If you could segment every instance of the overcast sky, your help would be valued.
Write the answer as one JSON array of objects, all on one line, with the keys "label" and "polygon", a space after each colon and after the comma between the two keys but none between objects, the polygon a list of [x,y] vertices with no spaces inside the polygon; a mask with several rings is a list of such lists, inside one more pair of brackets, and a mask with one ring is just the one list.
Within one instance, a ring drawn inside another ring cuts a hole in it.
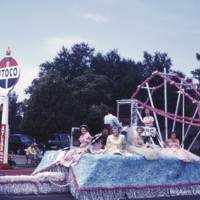
[{"label": "overcast sky", "polygon": [[7,47],[10,46],[11,50],[11,56],[15,58],[19,61],[21,68],[21,77],[14,89],[19,96],[18,100],[21,101],[25,98],[24,89],[29,86],[34,78],[38,77],[39,65],[46,61],[51,61],[61,49],[63,45],[69,48],[76,43],[86,42],[98,52],[106,53],[114,49],[118,49],[119,54],[125,58],[130,58],[136,61],[143,61],[143,52],[146,51],[152,54],[157,51],[162,53],[166,52],[171,59],[173,64],[172,69],[181,71],[187,75],[187,77],[192,77],[190,72],[200,65],[196,58],[196,52],[200,53],[200,0],[75,0],[17,0],[0,1],[0,60],[4,58]]}]

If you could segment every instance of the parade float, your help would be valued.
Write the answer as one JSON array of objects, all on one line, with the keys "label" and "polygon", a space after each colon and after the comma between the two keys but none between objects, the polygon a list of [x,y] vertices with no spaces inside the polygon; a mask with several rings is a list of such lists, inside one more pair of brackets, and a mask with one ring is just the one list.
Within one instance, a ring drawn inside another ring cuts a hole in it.
[{"label": "parade float", "polygon": [[[191,163],[185,163],[174,157],[163,154],[156,160],[147,160],[142,156],[136,154],[133,156],[127,157],[116,155],[109,155],[103,154],[95,155],[88,153],[83,154],[81,158],[77,164],[68,168],[61,166],[59,163],[60,158],[69,151],[67,150],[60,150],[56,151],[46,151],[44,156],[41,162],[34,171],[31,176],[8,176],[0,177],[0,192],[2,195],[25,194],[37,194],[64,193],[71,192],[75,199],[84,200],[98,200],[131,199],[157,197],[166,197],[184,195],[200,195],[200,174],[199,161]],[[128,134],[125,134],[129,146],[137,125],[138,117],[141,119],[140,109],[147,108],[153,112],[156,125],[156,127],[148,128],[146,126],[143,135],[151,138],[149,142],[154,143],[152,137],[157,138],[158,143],[162,149],[165,145],[162,136],[157,118],[157,114],[166,118],[174,120],[173,131],[175,128],[175,122],[179,122],[183,124],[189,124],[188,128],[182,140],[182,146],[191,126],[200,127],[200,115],[199,102],[184,91],[181,87],[185,84],[192,88],[200,98],[200,94],[196,89],[194,85],[185,81],[174,73],[166,74],[155,71],[148,79],[138,86],[137,90],[130,99],[117,101],[118,111],[118,120],[123,122],[123,126],[129,126],[126,130]],[[178,116],[176,108],[175,114],[170,113],[155,108],[153,103],[152,96],[155,90],[159,89],[163,84],[150,88],[148,82],[156,75],[161,77],[167,82],[174,85],[180,92],[177,99],[177,107],[178,108],[181,94],[189,98],[196,106],[196,110],[193,117]],[[149,98],[143,103],[135,98],[141,88],[147,89]],[[78,148],[76,143],[78,128],[73,127],[71,135],[71,148]],[[194,140],[190,145],[189,150],[194,143],[200,133],[199,131]],[[176,83],[173,76],[180,80],[181,84]],[[100,133],[94,137],[94,141],[102,134]],[[147,104],[150,99],[150,105]],[[198,112],[198,118],[195,117]],[[167,134],[165,139],[169,138]]]},{"label": "parade float", "polygon": [[[70,186],[70,190],[73,196],[77,199],[97,199],[101,200],[106,199],[127,199],[159,197],[165,197],[187,195],[200,195],[200,176],[199,161],[195,162],[185,163],[176,158],[176,157],[163,154],[159,159],[150,161],[141,156],[137,155],[130,157],[126,157],[114,155],[98,155],[84,154],[79,162],[76,166],[70,167],[68,181]],[[129,145],[137,125],[137,119],[141,117],[138,104],[144,108],[146,107],[153,112],[157,128],[157,132],[154,128],[146,128],[143,134],[145,136],[157,137],[160,146],[163,147],[164,145],[157,118],[157,114],[165,117],[174,120],[172,131],[174,131],[176,122],[189,125],[183,137],[181,147],[183,144],[191,126],[200,127],[199,120],[200,113],[199,106],[199,102],[183,90],[181,86],[185,85],[190,86],[196,93],[200,97],[200,93],[196,89],[193,84],[186,82],[175,73],[165,74],[156,71],[152,74],[153,75],[141,84],[130,100],[122,100],[118,101],[118,119],[131,127],[128,131],[127,129]],[[171,84],[173,84],[180,92],[177,99],[177,104],[175,114],[170,113],[155,108],[152,100],[152,96],[155,90],[163,86],[165,83],[151,88],[151,93],[148,83],[155,75],[158,75]],[[180,100],[181,93],[190,99],[197,106],[193,117],[178,116],[177,112]],[[148,90],[149,98],[143,103],[135,99],[137,94],[142,87]],[[199,131],[188,149],[189,151],[200,133]],[[181,81],[181,84],[176,83],[173,79],[174,76]],[[129,110],[128,114],[124,113],[126,109]],[[147,105],[149,99],[151,106]],[[198,118],[195,117],[198,112]],[[165,138],[169,138],[167,134]]]}]

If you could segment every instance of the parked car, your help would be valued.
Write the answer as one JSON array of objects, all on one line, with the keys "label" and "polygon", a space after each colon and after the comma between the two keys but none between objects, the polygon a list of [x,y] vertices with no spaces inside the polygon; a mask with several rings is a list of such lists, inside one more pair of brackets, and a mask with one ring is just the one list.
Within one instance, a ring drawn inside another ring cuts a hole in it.
[{"label": "parked car", "polygon": [[48,138],[48,142],[41,142],[37,144],[38,148],[39,148],[42,155],[44,155],[44,152],[47,150],[57,150],[62,149],[66,147],[70,147],[70,134],[66,133],[53,133],[55,134],[50,134]]},{"label": "parked car", "polygon": [[36,140],[32,137],[28,135],[20,134],[14,134],[9,137],[9,150],[13,150],[15,152],[20,155],[21,154],[25,154],[26,150],[31,144],[31,143],[35,141]]}]

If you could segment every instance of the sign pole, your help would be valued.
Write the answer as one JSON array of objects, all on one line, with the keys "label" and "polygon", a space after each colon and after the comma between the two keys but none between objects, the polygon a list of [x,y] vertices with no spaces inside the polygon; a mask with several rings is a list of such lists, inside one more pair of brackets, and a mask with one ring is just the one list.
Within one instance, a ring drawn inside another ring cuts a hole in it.
[{"label": "sign pole", "polygon": [[3,108],[2,117],[1,130],[3,131],[2,129],[4,128],[5,135],[4,138],[4,151],[3,162],[4,164],[8,163],[8,140],[9,132],[8,117],[8,109],[9,99],[8,94],[4,96]]},{"label": "sign pole", "polygon": [[[168,109],[167,108],[167,82],[165,78],[164,81],[164,102],[165,112],[166,114]],[[165,115],[165,142],[167,142],[168,138],[168,119]],[[166,69],[164,66],[164,72],[166,75]]]},{"label": "sign pole", "polygon": [[9,96],[10,92],[14,87],[16,83],[17,83],[20,76],[20,67],[18,61],[16,60],[10,56],[11,52],[9,46],[6,52],[6,57],[0,61],[0,87],[3,91],[4,97],[1,126],[0,139],[0,167],[3,168],[10,168],[10,166],[8,163],[8,147],[9,129],[8,119],[9,107]]}]

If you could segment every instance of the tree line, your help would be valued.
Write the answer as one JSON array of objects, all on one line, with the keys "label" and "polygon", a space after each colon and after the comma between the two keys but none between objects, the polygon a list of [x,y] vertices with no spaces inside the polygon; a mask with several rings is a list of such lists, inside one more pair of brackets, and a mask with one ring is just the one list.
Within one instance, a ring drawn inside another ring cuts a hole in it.
[{"label": "tree line", "polygon": [[[172,70],[172,62],[166,53],[155,52],[154,56],[145,51],[143,55],[143,61],[135,62],[135,60],[123,58],[116,49],[104,54],[97,52],[86,43],[75,44],[71,49],[63,47],[53,60],[42,63],[39,67],[39,78],[34,79],[31,84],[25,91],[29,98],[20,103],[18,107],[21,118],[20,126],[18,126],[18,132],[28,134],[33,136],[38,140],[43,140],[47,138],[49,134],[58,132],[62,133],[70,132],[71,127],[86,123],[89,127],[92,135],[101,131],[104,116],[108,107],[113,107],[116,111],[116,100],[125,99],[130,99],[132,95],[140,84],[150,76],[156,70],[162,72],[165,66],[167,73],[172,71],[178,73],[180,77],[187,78],[182,72]],[[168,84],[168,111],[174,113],[177,99],[177,89],[172,85]],[[156,108],[164,110],[164,91],[163,87],[154,92],[153,99]],[[186,115],[191,117],[195,108],[193,104],[186,99]],[[136,97],[140,101],[145,102],[148,97],[147,90],[141,90]],[[149,83],[150,87],[163,83],[163,79],[156,75]],[[196,69],[192,73],[194,77],[200,79],[200,70]],[[163,117],[157,117],[161,126],[161,130],[164,129],[164,121]],[[195,93],[189,88],[185,88],[190,95],[196,98]],[[186,81],[192,82],[191,78]],[[178,113],[181,115],[181,108]]]}]

